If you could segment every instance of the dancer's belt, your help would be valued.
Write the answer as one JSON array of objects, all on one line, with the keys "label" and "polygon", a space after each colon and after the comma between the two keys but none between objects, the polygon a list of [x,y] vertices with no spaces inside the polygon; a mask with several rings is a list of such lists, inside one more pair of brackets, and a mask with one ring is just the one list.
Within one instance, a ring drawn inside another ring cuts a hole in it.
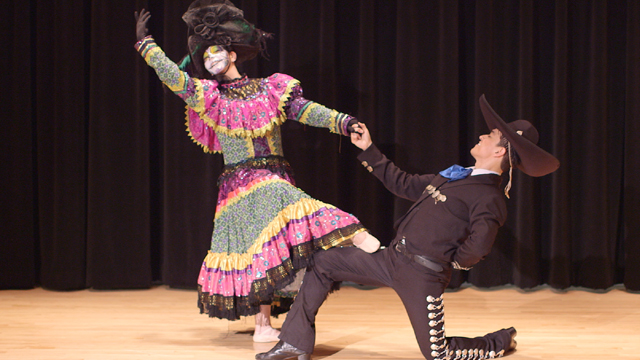
[{"label": "dancer's belt", "polygon": [[226,181],[233,178],[236,172],[241,169],[266,169],[274,173],[282,175],[282,178],[289,179],[293,185],[293,173],[290,165],[284,157],[276,155],[270,155],[265,157],[259,157],[247,159],[236,163],[225,165],[217,183],[219,187]]},{"label": "dancer's belt", "polygon": [[400,242],[395,245],[395,249],[400,253],[404,255],[413,261],[436,272],[442,272],[444,269],[442,265],[421,255],[412,254],[407,250],[406,245],[402,242]]}]

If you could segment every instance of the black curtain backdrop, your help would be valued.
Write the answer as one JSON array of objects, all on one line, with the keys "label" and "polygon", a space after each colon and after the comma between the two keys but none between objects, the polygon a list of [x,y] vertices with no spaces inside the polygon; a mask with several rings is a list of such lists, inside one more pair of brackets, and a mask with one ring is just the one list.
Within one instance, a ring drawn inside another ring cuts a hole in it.
[{"label": "black curtain backdrop", "polygon": [[[457,272],[450,287],[460,287],[465,281],[482,288],[511,284],[526,290],[545,284],[557,289],[576,287],[600,290],[621,284],[629,291],[640,291],[640,186],[640,2],[633,0],[502,0],[359,0],[236,0],[247,18],[276,37],[269,44],[270,60],[260,59],[244,64],[243,71],[255,78],[282,71],[301,80],[307,98],[358,117],[368,125],[378,146],[403,169],[414,173],[437,172],[453,163],[473,164],[468,151],[487,130],[477,102],[482,93],[505,120],[530,119],[541,132],[541,146],[560,158],[561,168],[550,176],[534,179],[515,171],[507,224],[501,230],[491,255],[469,272]],[[0,102],[3,106],[1,139],[0,289],[26,289],[38,286],[52,290],[145,288],[158,284],[194,289],[201,262],[208,250],[217,193],[216,181],[223,165],[221,156],[206,154],[186,135],[183,102],[162,86],[134,49],[135,31],[134,11],[144,7],[151,11],[150,32],[169,56],[177,62],[186,52],[187,29],[180,17],[191,1],[9,1],[0,14],[2,41]],[[389,194],[356,160],[357,150],[347,138],[289,121],[283,127],[284,149],[295,171],[298,185],[312,196],[356,214],[375,236],[388,243],[393,237],[392,224],[411,204]]]}]

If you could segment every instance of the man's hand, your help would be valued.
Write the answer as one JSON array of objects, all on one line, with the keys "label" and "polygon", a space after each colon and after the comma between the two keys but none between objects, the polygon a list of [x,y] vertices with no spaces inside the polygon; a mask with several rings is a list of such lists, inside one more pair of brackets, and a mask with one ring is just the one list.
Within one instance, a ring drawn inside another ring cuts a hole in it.
[{"label": "man's hand", "polygon": [[142,9],[139,14],[136,10],[134,13],[135,18],[137,22],[136,25],[136,34],[137,40],[141,40],[147,36],[148,32],[147,23],[151,15],[149,11]]},{"label": "man's hand", "polygon": [[366,150],[372,143],[369,131],[364,123],[357,123],[358,129],[350,134],[351,140],[354,145],[363,150]]}]

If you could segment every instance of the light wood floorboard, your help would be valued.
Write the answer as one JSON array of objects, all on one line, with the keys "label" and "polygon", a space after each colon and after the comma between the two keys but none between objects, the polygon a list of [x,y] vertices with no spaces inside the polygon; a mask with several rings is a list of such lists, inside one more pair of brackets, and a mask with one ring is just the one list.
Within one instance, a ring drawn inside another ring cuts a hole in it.
[{"label": "light wood floorboard", "polygon": [[[274,344],[256,344],[252,342],[253,317],[234,322],[210,318],[199,314],[196,305],[197,292],[159,287],[148,290],[55,292],[41,289],[0,291],[0,359],[73,360],[77,359],[106,360],[169,359],[246,360],[253,359],[255,353],[268,350]],[[510,326],[518,328],[518,351],[505,358],[513,360],[554,359],[606,360],[613,359],[640,359],[640,295],[614,289],[602,294],[578,290],[560,293],[547,289],[524,293],[515,289],[483,290],[468,288],[455,292],[446,292],[445,297],[447,334],[472,337]],[[318,337],[313,359],[344,360],[367,359],[422,359],[405,312],[397,295],[389,288],[366,290],[347,286],[331,296],[320,310],[317,323]],[[285,319],[281,317],[272,321],[275,327],[279,327]]]}]

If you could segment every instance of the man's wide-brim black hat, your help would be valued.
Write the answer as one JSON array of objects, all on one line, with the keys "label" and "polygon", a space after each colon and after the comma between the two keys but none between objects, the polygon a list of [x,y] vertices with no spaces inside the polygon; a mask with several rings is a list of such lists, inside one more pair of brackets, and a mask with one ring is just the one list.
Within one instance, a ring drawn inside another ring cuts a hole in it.
[{"label": "man's wide-brim black hat", "polygon": [[490,130],[498,129],[508,141],[520,158],[520,163],[516,167],[528,175],[538,177],[546,175],[553,172],[559,168],[559,160],[555,157],[538,146],[537,145],[539,137],[537,129],[527,120],[517,120],[509,123],[505,123],[489,104],[483,94],[480,98],[480,107],[485,120]]}]

